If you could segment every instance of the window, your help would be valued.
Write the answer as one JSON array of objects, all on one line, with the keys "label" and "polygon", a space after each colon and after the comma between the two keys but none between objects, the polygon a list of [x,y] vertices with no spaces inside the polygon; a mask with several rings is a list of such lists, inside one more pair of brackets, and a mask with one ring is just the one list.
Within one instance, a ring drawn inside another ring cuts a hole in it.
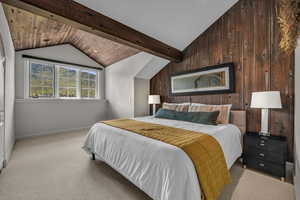
[{"label": "window", "polygon": [[29,62],[29,98],[51,98],[82,99],[95,99],[99,98],[97,88],[98,90],[98,71],[96,70],[80,67],[53,64],[34,61]]},{"label": "window", "polygon": [[35,63],[31,63],[30,68],[30,97],[36,98],[41,97],[53,97],[54,95],[54,65],[43,64]]},{"label": "window", "polygon": [[84,98],[95,98],[96,92],[95,94],[96,88],[96,73],[94,72],[85,71],[81,71],[80,74],[81,92],[81,97]]},{"label": "window", "polygon": [[59,97],[77,97],[77,75],[77,70],[72,68],[66,67],[59,67],[58,74],[59,79],[58,88],[59,92]]}]

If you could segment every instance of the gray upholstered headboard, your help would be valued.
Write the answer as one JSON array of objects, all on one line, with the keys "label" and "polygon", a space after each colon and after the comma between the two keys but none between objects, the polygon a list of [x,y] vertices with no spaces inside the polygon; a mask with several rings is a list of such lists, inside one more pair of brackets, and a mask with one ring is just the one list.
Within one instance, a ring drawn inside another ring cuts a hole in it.
[{"label": "gray upholstered headboard", "polygon": [[230,123],[234,124],[235,125],[241,130],[242,134],[245,134],[246,132],[246,111],[242,110],[232,110],[231,112],[231,116]]}]

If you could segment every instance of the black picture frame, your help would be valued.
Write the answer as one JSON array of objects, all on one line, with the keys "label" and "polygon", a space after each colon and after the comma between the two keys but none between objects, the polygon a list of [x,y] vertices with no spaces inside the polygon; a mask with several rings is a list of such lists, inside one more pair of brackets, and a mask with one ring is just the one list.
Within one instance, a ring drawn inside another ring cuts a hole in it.
[{"label": "black picture frame", "polygon": [[[203,67],[199,69],[193,70],[177,73],[172,74],[169,79],[169,90],[170,96],[184,96],[203,95],[218,94],[222,94],[235,93],[235,67],[234,63],[230,62],[232,63],[227,63],[216,65]],[[172,77],[178,76],[181,75],[191,74],[193,73],[206,71],[208,72],[212,70],[219,69],[221,68],[228,68],[229,76],[229,88],[227,89],[216,90],[202,91],[189,92],[173,93],[172,90]]]}]

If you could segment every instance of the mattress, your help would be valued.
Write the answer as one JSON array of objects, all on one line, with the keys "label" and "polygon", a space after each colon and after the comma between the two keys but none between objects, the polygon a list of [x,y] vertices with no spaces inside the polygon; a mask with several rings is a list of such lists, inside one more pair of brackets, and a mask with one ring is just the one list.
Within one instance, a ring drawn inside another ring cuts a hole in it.
[{"label": "mattress", "polygon": [[[142,190],[154,200],[201,200],[201,190],[193,163],[185,152],[178,147],[149,138],[124,130],[116,128],[100,123],[96,123],[90,130],[85,141],[83,148],[89,153],[94,153],[96,158],[105,162],[125,177]],[[214,137],[219,143],[223,151],[228,169],[230,169],[233,164],[242,154],[241,135],[239,128],[232,124],[220,125],[216,126],[199,124],[181,121],[155,118],[150,116],[148,117],[132,118],[140,121],[159,124],[193,131],[206,133]]]}]

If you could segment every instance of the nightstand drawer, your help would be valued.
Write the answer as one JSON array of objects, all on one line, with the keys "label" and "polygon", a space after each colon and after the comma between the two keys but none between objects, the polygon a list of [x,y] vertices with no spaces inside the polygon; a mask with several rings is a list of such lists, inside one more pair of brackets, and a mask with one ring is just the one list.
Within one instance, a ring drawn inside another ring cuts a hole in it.
[{"label": "nightstand drawer", "polygon": [[265,172],[266,172],[279,177],[285,177],[285,165],[282,165],[276,164],[262,160],[256,158],[248,157],[246,159],[245,157],[245,162],[246,166],[252,168],[264,171]]},{"label": "nightstand drawer", "polygon": [[246,157],[253,157],[257,159],[262,159],[260,160],[272,162],[276,164],[285,164],[286,160],[285,154],[281,152],[279,153],[264,150],[256,148],[252,148],[254,149],[249,149],[245,150],[244,155]]},{"label": "nightstand drawer", "polygon": [[246,137],[247,142],[245,142],[245,148],[247,151],[254,148],[263,150],[267,151],[278,152],[286,152],[286,144],[280,141],[272,140],[267,137],[250,137],[248,138]]}]

